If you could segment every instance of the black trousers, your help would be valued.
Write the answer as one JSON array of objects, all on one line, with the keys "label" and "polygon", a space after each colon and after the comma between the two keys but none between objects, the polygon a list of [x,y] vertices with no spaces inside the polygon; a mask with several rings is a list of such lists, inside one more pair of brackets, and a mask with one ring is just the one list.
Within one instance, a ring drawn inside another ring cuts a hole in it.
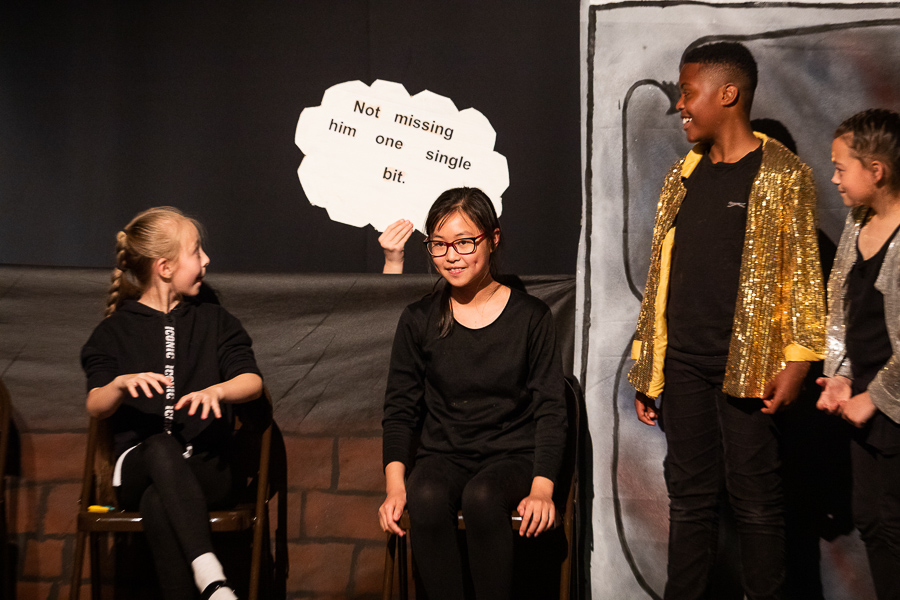
[{"label": "black trousers", "polygon": [[464,596],[463,572],[461,554],[457,539],[457,512],[462,509],[466,522],[466,539],[471,573],[477,600],[503,600],[509,598],[512,583],[514,534],[510,525],[510,515],[521,500],[529,494],[533,477],[533,458],[520,456],[501,457],[482,462],[474,462],[446,456],[433,455],[421,458],[417,461],[407,481],[407,501],[411,524],[410,541],[421,579],[430,600],[461,600]]},{"label": "black trousers", "polygon": [[751,600],[765,600],[781,598],[785,575],[785,543],[783,498],[778,435],[771,416],[761,413],[762,404],[759,399],[730,397],[721,390],[725,368],[676,360],[669,354],[665,366],[665,389],[662,400],[661,422],[668,444],[664,470],[670,501],[670,520],[668,574],[665,595],[666,600],[703,599],[709,598],[709,582],[717,551],[719,503],[727,496],[736,520],[745,595]]},{"label": "black trousers", "polygon": [[190,563],[199,556],[213,550],[209,525],[209,507],[233,503],[233,480],[230,464],[215,454],[200,452],[185,460],[182,455],[183,449],[178,441],[168,434],[157,434],[147,439],[126,455],[122,467],[122,484],[117,490],[120,505],[127,510],[138,510],[142,516],[144,529],[152,553],[163,596],[168,600],[194,600],[197,592]]},{"label": "black trousers", "polygon": [[900,600],[900,453],[885,454],[861,441],[854,440],[851,445],[851,456],[853,472],[853,511],[854,521],[865,544],[878,600]]}]

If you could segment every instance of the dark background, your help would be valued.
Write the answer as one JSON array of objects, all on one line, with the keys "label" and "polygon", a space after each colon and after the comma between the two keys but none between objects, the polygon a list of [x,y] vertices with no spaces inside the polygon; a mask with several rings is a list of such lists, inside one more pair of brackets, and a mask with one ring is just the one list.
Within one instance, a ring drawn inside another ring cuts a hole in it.
[{"label": "dark background", "polygon": [[[579,65],[579,4],[577,0],[415,2],[411,0],[252,2],[193,0],[189,2],[4,2],[0,10],[0,263],[63,266],[112,266],[114,235],[138,210],[169,203],[200,219],[209,231],[207,246],[215,271],[379,272],[383,261],[375,230],[330,222],[325,210],[309,205],[295,173],[303,156],[292,140],[302,108],[319,105],[326,88],[348,80],[399,82],[413,95],[425,89],[452,99],[459,109],[476,107],[498,131],[495,149],[509,160],[510,186],[503,195],[504,271],[521,274],[574,274],[581,213]],[[424,272],[427,264],[415,237],[407,254],[408,271]]]}]

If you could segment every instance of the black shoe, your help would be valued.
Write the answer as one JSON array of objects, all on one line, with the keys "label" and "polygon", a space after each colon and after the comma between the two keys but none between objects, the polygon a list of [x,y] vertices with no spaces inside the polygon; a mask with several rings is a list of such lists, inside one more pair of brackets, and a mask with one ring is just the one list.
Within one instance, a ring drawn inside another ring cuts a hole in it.
[{"label": "black shoe", "polygon": [[208,600],[215,592],[221,588],[227,588],[234,592],[233,587],[227,581],[223,580],[219,580],[211,583],[204,589],[200,597],[200,600]]}]

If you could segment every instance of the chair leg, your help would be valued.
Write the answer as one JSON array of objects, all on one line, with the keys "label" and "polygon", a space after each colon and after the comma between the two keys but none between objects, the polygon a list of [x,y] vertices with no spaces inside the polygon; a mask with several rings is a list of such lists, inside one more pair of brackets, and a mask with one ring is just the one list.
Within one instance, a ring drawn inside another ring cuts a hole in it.
[{"label": "chair leg", "polygon": [[560,576],[560,600],[569,600],[571,594],[572,574],[573,565],[577,565],[577,561],[573,561],[573,553],[575,549],[574,536],[575,538],[574,525],[574,517],[569,510],[565,516],[564,525],[564,529],[567,545],[567,551],[566,556],[561,565]]},{"label": "chair leg", "polygon": [[71,578],[70,591],[69,596],[70,600],[79,600],[81,583],[81,575],[83,567],[83,563],[86,540],[86,533],[80,530],[76,536],[75,548],[74,549],[73,569]]},{"label": "chair leg", "polygon": [[[12,580],[14,576],[10,563],[10,556],[9,539],[6,521],[6,511],[3,481],[0,481],[0,570],[0,591],[4,598],[13,598],[13,593]],[[4,477],[1,466],[0,468],[0,478]]]},{"label": "chair leg", "polygon": [[383,578],[383,589],[382,600],[391,600],[393,588],[393,578],[395,559],[395,555],[399,537],[395,534],[391,534],[387,535],[385,562]]},{"label": "chair leg", "polygon": [[408,600],[408,561],[407,554],[408,542],[407,535],[397,539],[398,551],[397,553],[399,564],[398,572],[399,576],[399,590],[400,600]]},{"label": "chair leg", "polygon": [[285,600],[284,596],[279,596],[275,582],[276,565],[277,563],[275,556],[272,552],[273,545],[270,531],[271,523],[267,517],[267,522],[263,530],[263,539],[262,546],[263,552],[261,560],[261,568],[259,596],[276,600]]},{"label": "chair leg", "polygon": [[104,539],[106,539],[104,534],[97,533],[89,533],[90,547],[91,577],[91,592],[92,600],[101,600],[102,578],[100,559],[101,554],[100,549],[100,536],[104,535]]},{"label": "chair leg", "polygon": [[274,590],[274,600],[285,600],[286,596],[286,581],[288,577],[288,561],[287,546],[286,525],[287,517],[283,499],[286,498],[286,492],[280,490],[277,513],[277,519],[275,535],[275,560],[274,571],[275,575]]},{"label": "chair leg", "polygon": [[559,600],[569,600],[571,583],[571,573],[570,569],[571,561],[571,557],[567,556],[564,560],[561,566],[560,577],[560,589]]},{"label": "chair leg", "polygon": [[289,576],[289,562],[287,536],[287,489],[286,482],[283,481],[279,486],[277,494],[278,499],[277,510],[277,520],[275,534],[275,541],[276,563],[275,569],[276,585],[276,600],[285,600],[286,596],[286,592],[287,580]]},{"label": "chair leg", "polygon": [[268,522],[264,515],[262,519],[257,519],[252,530],[253,537],[251,549],[252,556],[251,561],[250,587],[248,596],[249,600],[257,600],[259,595],[260,577],[263,549],[263,530],[268,528]]}]

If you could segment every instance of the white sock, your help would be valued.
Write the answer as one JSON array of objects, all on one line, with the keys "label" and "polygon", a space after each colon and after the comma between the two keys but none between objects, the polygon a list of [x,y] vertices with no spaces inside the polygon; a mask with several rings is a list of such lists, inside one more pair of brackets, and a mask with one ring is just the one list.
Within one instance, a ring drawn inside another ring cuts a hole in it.
[{"label": "white sock", "polygon": [[[200,592],[204,591],[212,582],[225,580],[224,572],[221,564],[213,552],[208,552],[196,558],[191,564],[194,575],[195,582]],[[234,593],[228,588],[220,588],[211,596],[211,600],[236,600]]]},{"label": "white sock", "polygon": [[219,589],[211,595],[210,600],[237,600],[237,597],[230,588],[224,587]]}]

